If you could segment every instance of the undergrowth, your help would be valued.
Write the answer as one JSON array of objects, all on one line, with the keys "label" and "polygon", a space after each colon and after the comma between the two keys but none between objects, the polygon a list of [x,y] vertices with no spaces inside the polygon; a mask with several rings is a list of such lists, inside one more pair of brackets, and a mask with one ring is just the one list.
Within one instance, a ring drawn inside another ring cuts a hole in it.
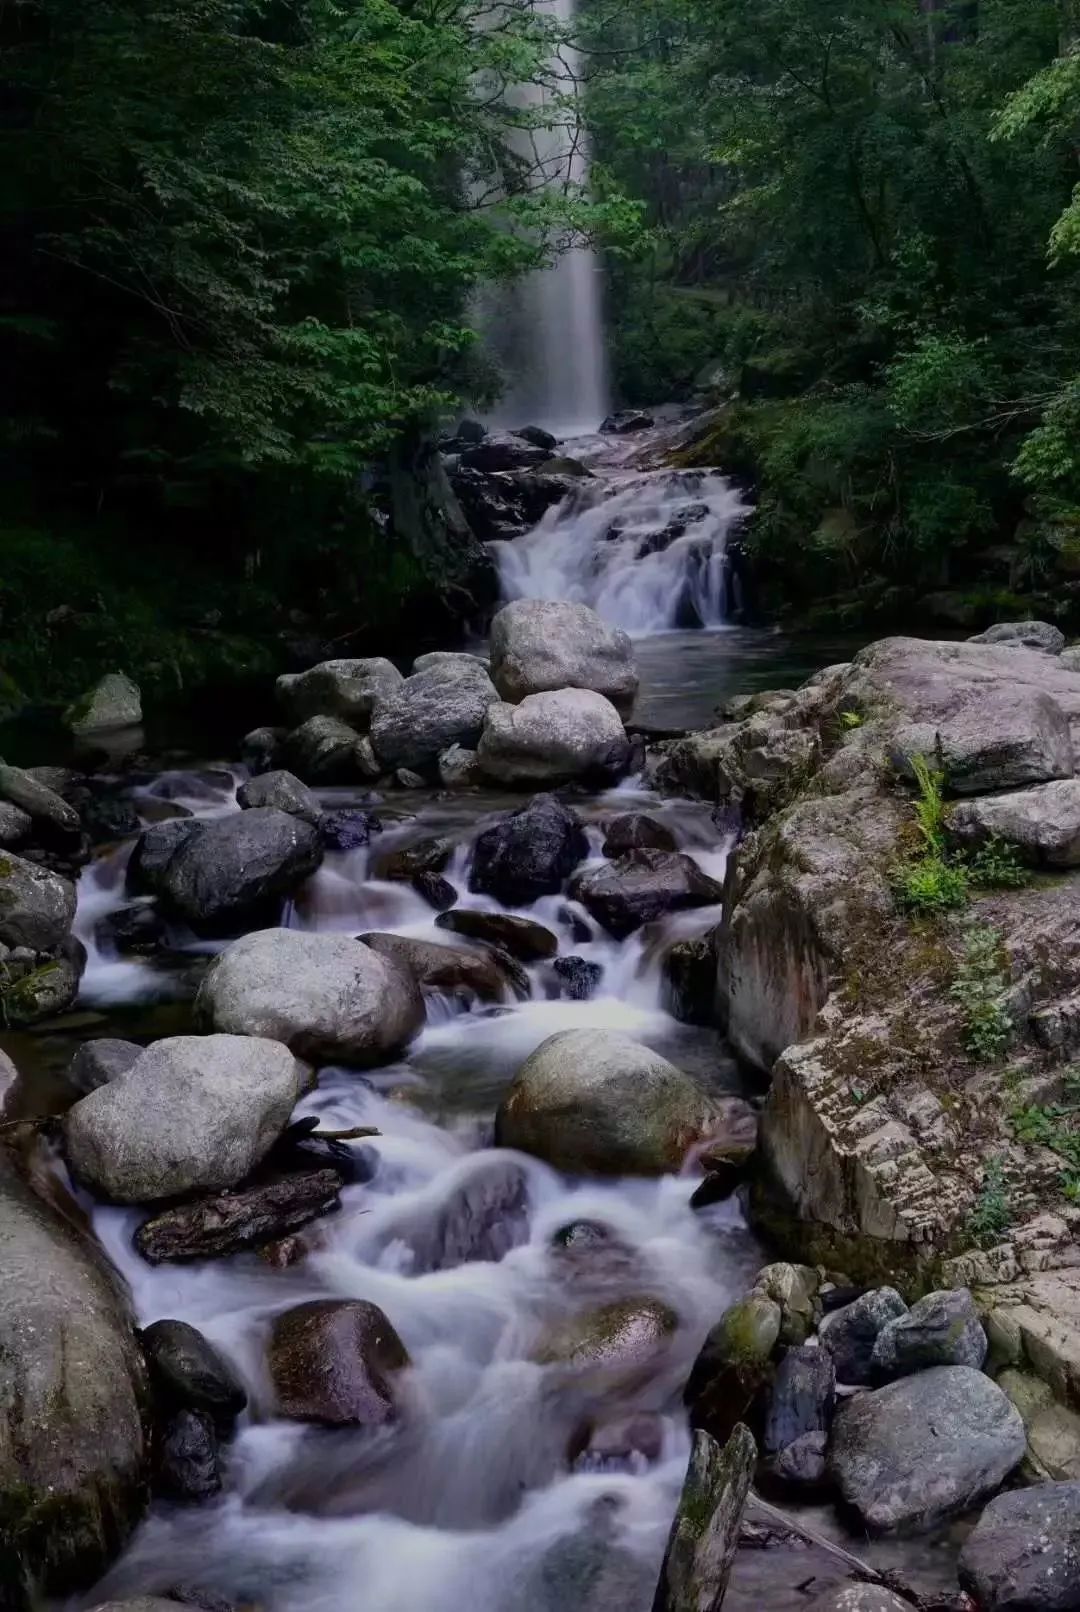
[{"label": "undergrowth", "polygon": [[979,1063],[997,1062],[1007,1049],[1014,1028],[1012,1019],[1002,999],[1009,983],[1001,963],[1001,938],[995,929],[980,925],[971,925],[964,934],[964,953],[949,993],[962,1010],[964,1024],[961,1038],[966,1051]]},{"label": "undergrowth", "polygon": [[987,1160],[982,1184],[978,1195],[964,1226],[965,1235],[979,1248],[991,1247],[1000,1242],[1011,1224],[1012,1214],[1003,1161],[996,1155]]},{"label": "undergrowth", "polygon": [[900,909],[912,914],[935,915],[964,907],[973,888],[1022,888],[1031,878],[1014,848],[993,837],[971,853],[950,851],[946,824],[948,808],[943,793],[944,775],[933,769],[925,756],[916,755],[911,764],[918,792],[914,805],[916,821],[923,848],[922,854],[894,865],[890,879]]}]

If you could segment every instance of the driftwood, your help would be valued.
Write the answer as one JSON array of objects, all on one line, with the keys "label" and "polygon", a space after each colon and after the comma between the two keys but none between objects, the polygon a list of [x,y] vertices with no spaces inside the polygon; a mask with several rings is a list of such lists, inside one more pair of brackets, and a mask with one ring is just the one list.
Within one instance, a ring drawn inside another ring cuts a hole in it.
[{"label": "driftwood", "polygon": [[757,1459],[756,1444],[748,1429],[740,1423],[722,1448],[708,1432],[697,1430],[653,1605],[653,1612],[720,1612],[738,1543],[743,1513]]}]

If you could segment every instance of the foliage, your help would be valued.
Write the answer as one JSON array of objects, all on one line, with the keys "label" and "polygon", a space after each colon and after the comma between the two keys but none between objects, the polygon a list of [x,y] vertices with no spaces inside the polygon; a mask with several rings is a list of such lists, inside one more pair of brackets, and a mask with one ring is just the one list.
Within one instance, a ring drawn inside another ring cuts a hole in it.
[{"label": "foliage", "polygon": [[941,773],[933,769],[925,756],[918,754],[912,757],[911,766],[918,792],[915,808],[918,826],[928,852],[935,855],[942,854],[945,841],[945,805],[943,791],[944,778]]},{"label": "foliage", "polygon": [[978,1196],[965,1224],[965,1233],[974,1245],[981,1248],[991,1247],[1000,1242],[1012,1223],[1012,1213],[1003,1163],[998,1155],[987,1159]]},{"label": "foliage", "polygon": [[949,996],[961,1007],[964,1023],[962,1038],[965,1049],[977,1062],[990,1063],[998,1061],[1007,1049],[1013,1030],[1013,1021],[1002,999],[1009,983],[1002,967],[1000,935],[992,928],[972,924],[964,934],[963,956],[957,968]]},{"label": "foliage", "polygon": [[1021,862],[1015,848],[996,838],[992,837],[967,858],[966,867],[972,883],[978,887],[1015,889],[1024,887],[1030,882],[1031,876],[1029,869]]},{"label": "foliage", "polygon": [[963,907],[969,896],[969,877],[964,865],[933,854],[897,865],[892,872],[892,884],[895,897],[902,910],[919,915],[933,915]]},{"label": "foliage", "polygon": [[840,721],[842,729],[846,731],[853,731],[863,726],[864,719],[857,711],[849,710],[840,711]]}]

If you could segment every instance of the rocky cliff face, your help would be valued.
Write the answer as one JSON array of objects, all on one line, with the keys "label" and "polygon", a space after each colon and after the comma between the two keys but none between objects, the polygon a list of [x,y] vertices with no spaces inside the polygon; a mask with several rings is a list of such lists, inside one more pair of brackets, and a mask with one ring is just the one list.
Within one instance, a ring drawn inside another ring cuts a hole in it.
[{"label": "rocky cliff face", "polygon": [[[847,665],[830,668],[800,690],[753,697],[712,730],[669,745],[654,764],[663,779],[739,807],[747,828],[728,877],[723,925],[713,936],[716,967],[715,1013],[742,1057],[772,1078],[762,1128],[764,1173],[756,1189],[757,1214],[814,1258],[861,1276],[891,1272],[916,1287],[950,1265],[951,1278],[975,1286],[1004,1360],[1032,1366],[1063,1395],[1080,1397],[1080,1288],[1075,1233],[1080,1221],[1072,1062],[1080,1050],[1080,845],[1072,822],[1080,807],[1080,676],[1071,659],[1021,641],[936,643],[896,637],[870,646]],[[941,779],[940,846],[928,895],[904,877],[927,863],[915,777],[923,763]]]}]

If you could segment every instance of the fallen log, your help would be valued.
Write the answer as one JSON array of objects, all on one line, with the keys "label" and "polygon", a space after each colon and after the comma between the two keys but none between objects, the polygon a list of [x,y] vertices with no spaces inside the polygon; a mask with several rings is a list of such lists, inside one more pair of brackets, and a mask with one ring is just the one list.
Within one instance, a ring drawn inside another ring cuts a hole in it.
[{"label": "fallen log", "polygon": [[757,1446],[748,1429],[740,1423],[722,1448],[708,1432],[696,1430],[684,1485],[669,1538],[652,1612],[720,1612],[740,1533],[743,1513],[757,1459]]}]

